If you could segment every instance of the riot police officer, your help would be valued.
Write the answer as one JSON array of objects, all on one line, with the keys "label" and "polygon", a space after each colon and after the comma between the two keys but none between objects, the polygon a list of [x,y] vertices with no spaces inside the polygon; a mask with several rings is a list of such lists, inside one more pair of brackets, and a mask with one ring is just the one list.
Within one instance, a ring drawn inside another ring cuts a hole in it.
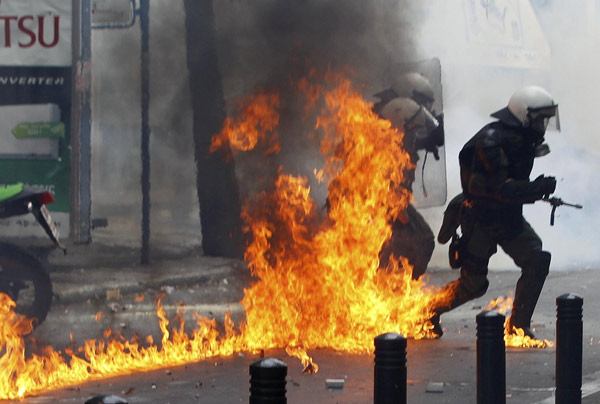
[{"label": "riot police officer", "polygon": [[[430,152],[439,160],[438,148],[444,145],[443,118],[442,114],[435,116],[432,107],[435,101],[433,89],[428,79],[416,72],[407,72],[399,75],[392,80],[391,87],[374,95],[381,100],[374,105],[373,110],[382,117],[391,121],[393,126],[404,132],[404,148],[408,152],[415,167],[419,158],[418,151],[423,150]],[[425,272],[435,246],[435,235],[425,220],[411,203],[400,218],[392,222],[392,236],[383,247],[380,256],[380,266],[385,267],[391,255],[398,257],[406,257],[413,267],[412,276],[416,280]],[[411,169],[406,174],[405,188],[411,189],[415,178],[415,170]]]},{"label": "riot police officer", "polygon": [[459,154],[462,195],[453,199],[448,208],[438,238],[439,242],[446,242],[459,224],[462,235],[460,242],[460,278],[444,286],[441,293],[450,295],[450,300],[434,309],[435,316],[430,320],[438,337],[443,333],[439,320],[440,315],[470,300],[484,295],[489,285],[487,278],[489,258],[497,251],[498,244],[508,254],[521,269],[521,275],[517,283],[509,325],[509,332],[521,327],[529,337],[534,337],[530,328],[532,316],[549,270],[551,255],[542,249],[542,241],[523,216],[523,204],[535,202],[553,193],[557,184],[555,178],[541,175],[531,182],[529,178],[536,157],[546,154],[550,150],[544,142],[544,137],[549,120],[555,116],[558,130],[558,106],[546,90],[537,86],[527,86],[515,92],[510,98],[508,106],[492,114],[498,120],[486,125],[466,143]]}]

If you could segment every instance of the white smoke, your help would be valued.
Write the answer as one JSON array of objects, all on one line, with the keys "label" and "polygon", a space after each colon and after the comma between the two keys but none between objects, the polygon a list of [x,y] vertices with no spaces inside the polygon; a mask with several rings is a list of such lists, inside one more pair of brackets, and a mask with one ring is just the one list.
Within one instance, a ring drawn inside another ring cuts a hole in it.
[{"label": "white smoke", "polygon": [[[95,229],[92,234],[93,240],[110,239],[116,233],[120,241],[129,240],[133,246],[140,245],[142,212],[141,169],[141,35],[139,20],[130,28],[110,29],[93,29],[92,34],[92,218],[108,218],[108,228]],[[199,245],[201,237],[195,179],[194,151],[189,83],[186,59],[185,16],[182,0],[160,0],[150,2],[150,115],[151,233],[156,249],[172,244]]]},{"label": "white smoke", "polygon": [[[549,225],[551,205],[541,202],[525,207],[525,216],[543,240],[545,249],[552,253],[552,269],[570,269],[596,267],[600,262],[600,250],[596,245],[600,220],[597,197],[600,193],[598,174],[600,170],[600,137],[597,133],[597,110],[600,87],[600,4],[594,0],[574,2],[563,1],[494,1],[451,0],[443,2],[427,1],[424,7],[429,10],[420,31],[420,51],[423,57],[440,57],[442,65],[449,198],[460,191],[458,153],[465,142],[485,124],[493,120],[489,114],[505,106],[512,93],[522,86],[530,84],[540,85],[552,93],[559,106],[562,132],[547,132],[546,140],[552,151],[550,155],[536,160],[532,177],[542,174],[556,176],[558,182],[556,195],[568,202],[583,204],[582,211],[563,206],[557,209],[554,227]],[[517,269],[508,256],[500,251],[491,259],[490,268]],[[440,228],[443,207],[423,210],[434,232]],[[447,269],[447,246],[437,245],[431,265]],[[500,34],[486,36],[481,27],[491,29],[512,29],[512,37]],[[493,17],[504,16],[504,26],[494,25]],[[479,17],[490,18],[483,21],[474,21],[476,8],[480,8]],[[520,9],[511,26],[511,11],[516,14],[515,7]],[[515,32],[523,34],[516,42]]]}]

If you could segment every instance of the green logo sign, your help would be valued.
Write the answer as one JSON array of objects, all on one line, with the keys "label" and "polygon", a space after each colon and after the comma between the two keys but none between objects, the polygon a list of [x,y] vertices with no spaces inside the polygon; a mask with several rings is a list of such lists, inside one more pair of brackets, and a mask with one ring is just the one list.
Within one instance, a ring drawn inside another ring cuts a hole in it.
[{"label": "green logo sign", "polygon": [[64,122],[21,122],[12,130],[12,134],[17,138],[65,138],[65,126]]}]

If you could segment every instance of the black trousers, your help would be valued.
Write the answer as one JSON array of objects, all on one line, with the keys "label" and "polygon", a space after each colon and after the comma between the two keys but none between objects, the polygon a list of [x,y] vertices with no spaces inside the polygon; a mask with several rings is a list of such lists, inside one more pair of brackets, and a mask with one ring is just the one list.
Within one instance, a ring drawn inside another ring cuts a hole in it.
[{"label": "black trousers", "polygon": [[516,232],[514,222],[503,222],[499,220],[489,223],[482,221],[474,220],[470,223],[461,225],[463,233],[467,240],[463,254],[463,262],[458,279],[444,286],[441,293],[451,295],[450,299],[433,310],[439,315],[457,307],[473,299],[484,295],[489,285],[487,277],[489,258],[496,253],[498,245],[511,257],[516,265],[521,268],[521,276],[517,282],[511,317],[512,324],[521,328],[530,326],[532,316],[549,270],[551,254],[542,250],[542,241],[526,220],[522,217]]}]

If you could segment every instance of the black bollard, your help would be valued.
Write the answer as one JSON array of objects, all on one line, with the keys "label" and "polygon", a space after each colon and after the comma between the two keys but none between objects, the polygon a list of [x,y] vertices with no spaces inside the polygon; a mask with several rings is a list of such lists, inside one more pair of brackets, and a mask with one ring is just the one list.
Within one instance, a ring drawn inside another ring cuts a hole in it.
[{"label": "black bollard", "polygon": [[477,404],[506,404],[506,364],[504,334],[504,328],[505,316],[495,311],[485,311],[480,313],[476,316],[477,330],[477,339],[476,343],[477,359]]},{"label": "black bollard", "polygon": [[559,296],[556,300],[557,308],[556,339],[556,389],[555,404],[581,404],[582,400],[582,394],[581,390],[582,382],[582,357],[583,329],[582,314],[583,298],[576,294],[567,294]]},{"label": "black bollard", "polygon": [[405,337],[399,334],[393,333],[387,333],[377,336],[374,340],[375,349],[374,370],[374,404],[406,404],[407,400],[407,383],[406,350],[407,342]]},{"label": "black bollard", "polygon": [[287,404],[286,393],[286,387],[287,365],[279,359],[271,358],[264,358],[252,363],[249,370],[250,374],[250,393],[249,404]]}]

